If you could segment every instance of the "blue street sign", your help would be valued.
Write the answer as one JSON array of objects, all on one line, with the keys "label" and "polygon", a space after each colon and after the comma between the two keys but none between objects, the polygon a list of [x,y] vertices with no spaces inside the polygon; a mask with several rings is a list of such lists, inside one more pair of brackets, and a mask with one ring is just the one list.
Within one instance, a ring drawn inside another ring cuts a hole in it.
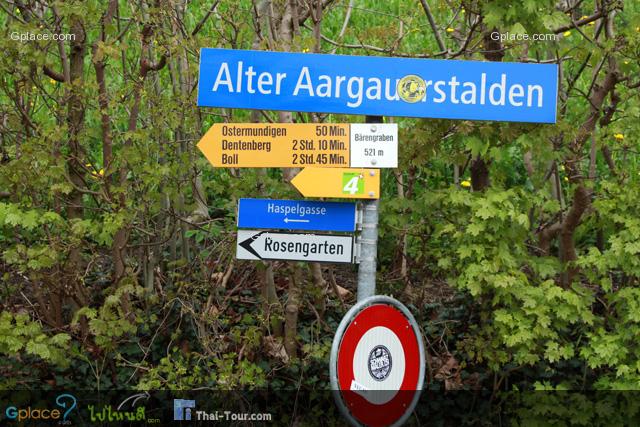
[{"label": "blue street sign", "polygon": [[354,56],[235,50],[202,48],[200,58],[200,74],[198,90],[198,106],[351,114],[526,122],[556,123],[558,68],[556,64],[513,63]]},{"label": "blue street sign", "polygon": [[326,202],[290,200],[253,199],[239,199],[238,212],[238,228],[305,230],[350,232],[355,231],[356,215],[356,203]]}]

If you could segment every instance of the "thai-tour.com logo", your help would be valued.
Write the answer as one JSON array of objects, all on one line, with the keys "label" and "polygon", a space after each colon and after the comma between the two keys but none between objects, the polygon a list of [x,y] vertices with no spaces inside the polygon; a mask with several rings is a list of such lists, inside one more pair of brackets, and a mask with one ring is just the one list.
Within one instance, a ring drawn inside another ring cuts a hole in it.
[{"label": "thai-tour.com logo", "polygon": [[221,410],[210,412],[200,410],[196,410],[196,400],[174,399],[174,421],[189,421],[193,420],[202,421],[215,421],[219,422],[240,421],[271,421],[273,416],[269,413],[238,413],[226,410]]},{"label": "thai-tour.com logo", "polygon": [[71,394],[65,393],[57,396],[55,400],[56,407],[52,408],[50,407],[16,406],[12,405],[7,407],[3,413],[8,421],[15,421],[21,423],[25,423],[32,426],[32,422],[38,425],[43,421],[48,422],[55,422],[59,425],[70,425],[71,423],[69,416],[77,406],[77,399]]},{"label": "thai-tour.com logo", "polygon": [[192,410],[195,410],[196,403],[195,400],[174,399],[174,421],[181,421],[185,420],[187,421],[191,420]]}]

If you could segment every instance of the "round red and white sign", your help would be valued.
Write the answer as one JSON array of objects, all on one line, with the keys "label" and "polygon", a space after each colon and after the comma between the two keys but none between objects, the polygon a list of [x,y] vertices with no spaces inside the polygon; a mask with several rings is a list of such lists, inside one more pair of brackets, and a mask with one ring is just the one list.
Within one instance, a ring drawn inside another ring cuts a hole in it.
[{"label": "round red and white sign", "polygon": [[425,368],[424,349],[421,333],[413,317],[407,308],[395,299],[384,296],[373,296],[358,303],[350,309],[341,322],[333,342],[330,365],[331,380],[337,402],[344,415],[355,425],[380,426],[401,425],[414,409],[422,389]]}]

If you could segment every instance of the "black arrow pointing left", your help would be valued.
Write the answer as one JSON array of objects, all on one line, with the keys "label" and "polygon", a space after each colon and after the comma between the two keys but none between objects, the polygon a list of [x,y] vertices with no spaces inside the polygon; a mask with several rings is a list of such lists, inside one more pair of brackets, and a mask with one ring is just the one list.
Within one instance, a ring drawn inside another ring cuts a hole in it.
[{"label": "black arrow pointing left", "polygon": [[253,247],[251,246],[254,241],[260,236],[266,232],[264,231],[263,231],[239,243],[240,246],[258,258],[258,259],[263,260],[263,259]]}]

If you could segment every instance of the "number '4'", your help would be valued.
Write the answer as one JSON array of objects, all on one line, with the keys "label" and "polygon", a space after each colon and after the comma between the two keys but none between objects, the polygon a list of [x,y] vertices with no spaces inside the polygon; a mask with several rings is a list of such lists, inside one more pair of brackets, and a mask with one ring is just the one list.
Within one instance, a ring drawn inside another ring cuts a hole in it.
[{"label": "number '4'", "polygon": [[345,193],[354,194],[358,193],[359,187],[358,185],[359,181],[359,177],[357,176],[352,177],[354,178],[349,179],[345,185],[344,184],[343,191]]}]

